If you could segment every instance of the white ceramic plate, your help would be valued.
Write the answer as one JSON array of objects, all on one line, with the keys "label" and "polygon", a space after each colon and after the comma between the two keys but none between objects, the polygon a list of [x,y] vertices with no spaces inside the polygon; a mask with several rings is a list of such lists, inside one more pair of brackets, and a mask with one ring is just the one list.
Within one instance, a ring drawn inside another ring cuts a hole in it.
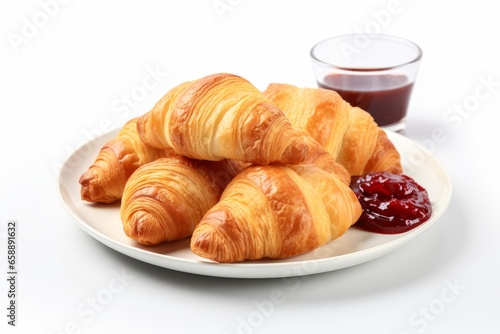
[{"label": "white ceramic plate", "polygon": [[429,220],[415,229],[402,234],[388,235],[372,233],[353,228],[339,238],[307,254],[283,260],[266,260],[229,264],[218,264],[197,256],[190,249],[188,239],[153,247],[143,246],[127,237],[123,232],[119,214],[119,204],[107,205],[98,205],[86,203],[80,199],[80,187],[78,180],[81,174],[91,165],[103,144],[116,135],[116,130],[91,141],[79,148],[67,159],[60,172],[58,189],[62,202],[83,230],[102,243],[119,252],[141,261],[169,269],[202,275],[237,278],[278,278],[314,274],[341,269],[366,262],[394,251],[419,235],[436,222],[446,209],[451,198],[452,188],[449,176],[437,160],[427,150],[404,136],[388,131],[389,137],[394,143],[401,154],[405,173],[410,176],[427,189],[432,203],[433,213]]}]

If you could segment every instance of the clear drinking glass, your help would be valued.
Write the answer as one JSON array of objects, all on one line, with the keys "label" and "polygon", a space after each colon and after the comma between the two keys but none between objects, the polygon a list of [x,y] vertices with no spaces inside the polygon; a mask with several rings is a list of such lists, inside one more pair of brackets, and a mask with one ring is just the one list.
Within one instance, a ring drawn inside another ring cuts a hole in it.
[{"label": "clear drinking glass", "polygon": [[404,38],[380,34],[351,34],[333,37],[322,41],[313,46],[310,52],[315,77],[319,87],[335,90],[348,102],[365,110],[373,116],[378,125],[392,131],[403,131],[406,125],[405,121],[412,91],[422,57],[422,50],[418,45]]}]

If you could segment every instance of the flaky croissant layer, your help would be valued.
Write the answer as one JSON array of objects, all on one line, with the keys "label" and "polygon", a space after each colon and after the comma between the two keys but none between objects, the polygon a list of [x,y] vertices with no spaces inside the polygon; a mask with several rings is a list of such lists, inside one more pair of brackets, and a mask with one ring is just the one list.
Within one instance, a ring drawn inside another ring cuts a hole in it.
[{"label": "flaky croissant layer", "polygon": [[124,125],[115,138],[108,141],[101,149],[93,164],[81,175],[79,182],[81,185],[81,198],[86,201],[92,202],[109,203],[115,202],[121,198],[126,181],[136,169],[145,164],[160,158],[177,154],[171,149],[160,149],[154,148],[144,143],[140,138],[137,132],[137,117],[130,120]]},{"label": "flaky croissant layer", "polygon": [[339,178],[310,164],[294,166],[252,166],[239,173],[226,188],[219,202],[209,210],[194,230],[191,240],[191,248],[197,255],[219,262],[235,262],[268,258],[286,258],[310,251],[342,235],[359,217],[361,213],[360,205],[350,188]]},{"label": "flaky croissant layer", "polygon": [[403,172],[399,153],[387,136],[383,129],[379,127],[369,113],[359,108],[352,106],[347,102],[335,91],[321,88],[299,88],[290,84],[278,83],[272,83],[264,90],[264,95],[280,108],[290,120],[293,126],[305,130],[329,152],[331,153],[336,162],[344,166],[351,176],[369,172],[384,171],[399,174]]},{"label": "flaky croissant layer", "polygon": [[138,132],[145,143],[161,149],[171,147],[180,155],[201,160],[213,160],[232,159],[257,164],[268,164],[272,162],[286,164],[303,162],[308,153],[308,147],[301,139],[284,113],[248,81],[239,76],[225,73],[218,73],[178,85],[171,90],[156,104],[152,110],[138,120]]},{"label": "flaky croissant layer", "polygon": [[225,187],[237,172],[244,168],[238,162],[227,160],[214,162],[193,160],[182,156],[158,159],[139,168],[130,177],[125,186],[120,210],[120,214],[125,234],[140,243],[148,245],[155,245],[163,242],[177,240],[190,236],[196,225],[210,208],[217,203]]}]

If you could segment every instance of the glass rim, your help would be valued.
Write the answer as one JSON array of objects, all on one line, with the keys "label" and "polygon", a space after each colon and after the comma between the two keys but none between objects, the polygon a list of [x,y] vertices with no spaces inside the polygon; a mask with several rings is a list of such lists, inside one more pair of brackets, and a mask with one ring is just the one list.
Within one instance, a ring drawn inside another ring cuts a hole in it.
[{"label": "glass rim", "polygon": [[[420,61],[423,55],[423,52],[420,46],[414,42],[408,39],[394,35],[375,33],[367,33],[363,34],[355,33],[351,33],[347,34],[337,35],[322,40],[313,45],[313,46],[310,50],[310,56],[312,60],[320,64],[330,67],[348,71],[368,72],[369,71],[384,71],[403,67]],[[319,59],[315,52],[315,51],[319,46],[331,41],[338,39],[352,38],[356,36],[360,36],[365,35],[374,39],[381,39],[401,42],[414,48],[416,52],[416,56],[407,61],[390,66],[380,67],[354,67],[336,65],[330,62]]]}]

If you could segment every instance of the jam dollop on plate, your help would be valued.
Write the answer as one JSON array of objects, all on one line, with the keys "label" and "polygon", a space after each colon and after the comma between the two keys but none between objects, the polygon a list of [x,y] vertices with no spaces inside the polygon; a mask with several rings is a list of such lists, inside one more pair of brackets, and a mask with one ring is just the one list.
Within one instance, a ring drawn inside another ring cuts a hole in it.
[{"label": "jam dollop on plate", "polygon": [[402,175],[385,172],[374,172],[351,177],[351,188],[356,195],[363,209],[363,213],[355,225],[360,228],[368,231],[386,234],[393,234],[406,232],[420,225],[429,219],[432,213],[432,209],[429,197],[427,191],[413,179],[406,175]]}]

